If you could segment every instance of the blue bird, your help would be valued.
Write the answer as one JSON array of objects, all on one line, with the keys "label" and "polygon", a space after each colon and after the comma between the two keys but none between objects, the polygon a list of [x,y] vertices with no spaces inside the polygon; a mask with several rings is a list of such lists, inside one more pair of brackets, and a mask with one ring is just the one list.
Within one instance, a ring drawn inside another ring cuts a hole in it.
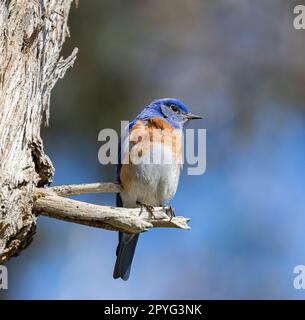
[{"label": "blue bird", "polygon": [[[191,114],[185,105],[177,99],[168,98],[153,101],[147,106],[143,110],[129,125],[126,129],[119,146],[119,162],[117,166],[117,180],[122,186],[123,191],[117,195],[116,203],[118,207],[134,208],[139,206],[147,208],[152,214],[153,206],[164,206],[165,202],[173,198],[177,189],[182,164],[182,131],[186,122],[192,119],[201,119],[202,117]],[[139,236],[139,234],[131,234],[119,232],[119,241],[116,252],[117,257],[113,275],[114,278],[121,278],[126,281],[129,277],[133,258]],[[142,160],[139,162],[133,161],[132,152]],[[157,161],[152,161],[152,159],[157,159]]]}]

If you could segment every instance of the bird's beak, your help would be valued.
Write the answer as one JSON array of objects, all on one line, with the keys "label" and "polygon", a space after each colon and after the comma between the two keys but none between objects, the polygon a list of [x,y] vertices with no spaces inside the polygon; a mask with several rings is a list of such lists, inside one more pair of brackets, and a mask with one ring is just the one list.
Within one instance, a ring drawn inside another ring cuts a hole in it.
[{"label": "bird's beak", "polygon": [[195,115],[191,113],[188,113],[187,112],[186,117],[188,120],[199,119],[204,119],[204,117],[202,116]]}]

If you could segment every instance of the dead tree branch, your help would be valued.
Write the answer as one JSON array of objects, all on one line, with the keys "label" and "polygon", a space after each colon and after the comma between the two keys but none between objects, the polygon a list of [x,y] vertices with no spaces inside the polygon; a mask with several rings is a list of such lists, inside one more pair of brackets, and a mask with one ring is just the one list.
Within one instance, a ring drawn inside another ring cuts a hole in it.
[{"label": "dead tree branch", "polygon": [[144,209],[136,208],[120,208],[116,207],[95,205],[62,197],[67,196],[91,193],[112,192],[119,192],[121,187],[117,184],[111,183],[94,183],[90,184],[72,185],[41,189],[36,189],[36,200],[34,203],[34,213],[58,219],[100,228],[131,233],[139,233],[153,227],[162,227],[171,228],[190,229],[187,223],[189,219],[182,217],[176,217],[170,218],[165,212],[164,208],[160,207],[154,208],[153,215]]},{"label": "dead tree branch", "polygon": [[83,194],[102,193],[118,193],[121,191],[121,187],[119,184],[115,183],[91,183],[89,184],[65,185],[49,188],[49,190],[55,192],[57,195],[65,197],[66,196],[74,196]]}]

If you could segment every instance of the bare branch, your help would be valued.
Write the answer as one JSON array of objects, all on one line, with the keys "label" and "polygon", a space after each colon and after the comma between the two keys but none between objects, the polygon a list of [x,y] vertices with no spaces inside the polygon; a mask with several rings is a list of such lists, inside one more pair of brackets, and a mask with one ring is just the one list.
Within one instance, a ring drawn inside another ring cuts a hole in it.
[{"label": "bare branch", "polygon": [[119,184],[115,183],[91,183],[89,184],[65,185],[49,188],[49,190],[55,192],[57,195],[62,196],[74,196],[83,194],[102,193],[118,193],[121,191],[121,187]]},{"label": "bare branch", "polygon": [[97,183],[95,184],[76,185],[57,187],[46,189],[37,189],[36,194],[36,200],[33,208],[35,213],[58,219],[100,228],[130,233],[137,233],[145,231],[153,227],[179,228],[187,230],[190,229],[187,223],[190,219],[182,217],[173,217],[172,219],[167,215],[162,207],[155,207],[152,215],[144,209],[136,208],[123,208],[107,206],[101,206],[64,198],[57,194],[81,194],[86,193],[90,190],[91,193],[104,192],[111,192],[112,187],[117,193],[120,189],[120,185],[108,183]]}]

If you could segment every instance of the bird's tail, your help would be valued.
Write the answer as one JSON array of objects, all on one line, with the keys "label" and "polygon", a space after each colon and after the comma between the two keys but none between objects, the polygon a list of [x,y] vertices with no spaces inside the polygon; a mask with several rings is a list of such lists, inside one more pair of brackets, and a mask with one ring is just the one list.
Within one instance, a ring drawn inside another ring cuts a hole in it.
[{"label": "bird's tail", "polygon": [[121,278],[126,281],[129,277],[133,258],[139,236],[139,234],[129,234],[120,232],[119,235],[119,243],[116,252],[117,257],[114,270],[113,276],[116,280],[116,278]]}]

